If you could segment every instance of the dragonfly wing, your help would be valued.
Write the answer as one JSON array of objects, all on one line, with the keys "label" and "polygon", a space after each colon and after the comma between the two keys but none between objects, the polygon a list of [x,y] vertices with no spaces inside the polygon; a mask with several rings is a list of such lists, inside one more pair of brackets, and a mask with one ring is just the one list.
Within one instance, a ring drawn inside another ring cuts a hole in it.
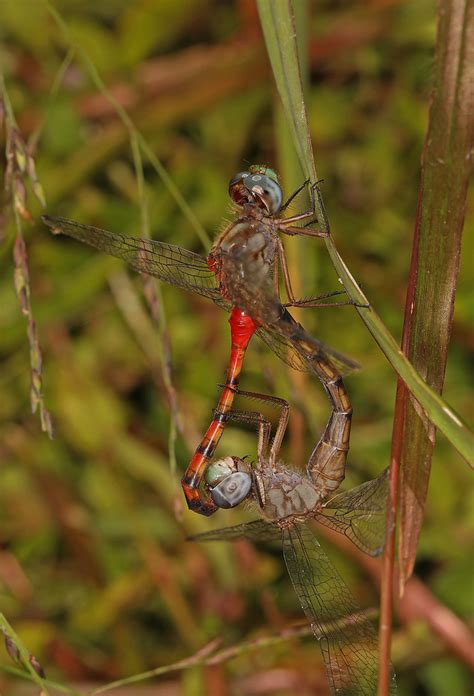
[{"label": "dragonfly wing", "polygon": [[45,216],[41,219],[56,234],[61,233],[76,239],[108,254],[124,260],[136,271],[154,276],[170,284],[192,291],[209,298],[227,309],[230,305],[220,294],[216,276],[208,267],[206,258],[200,255],[177,246],[154,240],[137,238],[118,233],[114,233],[60,217]]},{"label": "dragonfly wing", "polygon": [[274,325],[266,327],[267,331],[273,338],[277,334],[284,338],[289,346],[292,356],[297,355],[307,363],[308,367],[308,371],[318,374],[317,363],[322,362],[330,363],[339,375],[344,376],[353,371],[359,369],[359,365],[355,362],[333,349],[326,345],[321,341],[308,333],[292,316],[280,303],[278,303],[280,315],[278,321]]},{"label": "dragonfly wing", "polygon": [[235,540],[245,538],[257,542],[263,541],[270,542],[281,541],[281,532],[279,528],[274,525],[263,520],[256,520],[251,522],[210,531],[188,537],[189,541],[222,541]]},{"label": "dragonfly wing", "polygon": [[260,278],[255,271],[255,263],[252,257],[253,250],[240,249],[220,255],[221,271],[224,277],[226,292],[233,304],[246,311],[262,327],[258,332],[259,336],[289,365],[299,370],[319,373],[315,367],[318,361],[330,363],[339,375],[344,375],[358,368],[357,364],[310,335],[291,315],[281,303],[273,288],[271,265],[269,272]]},{"label": "dragonfly wing", "polygon": [[307,360],[297,353],[287,338],[276,333],[260,327],[256,332],[260,339],[282,360],[293,369],[304,372],[312,372],[311,368]]},{"label": "dragonfly wing", "polygon": [[[264,328],[260,327],[256,332],[260,339],[266,343],[276,355],[292,368],[297,370],[314,374],[314,369],[311,360],[306,352],[298,348],[295,340],[283,334],[271,327]],[[317,339],[311,336],[312,343],[318,345],[318,355],[322,354],[329,359],[332,364],[340,375],[344,376],[358,369],[359,365],[336,351]]]},{"label": "dragonfly wing", "polygon": [[315,517],[317,521],[347,536],[355,545],[368,554],[374,556],[379,555],[383,550],[385,542],[386,528],[386,506],[388,494],[388,468],[376,478],[350,490],[339,494],[327,501],[322,509]]},{"label": "dragonfly wing", "polygon": [[310,529],[304,525],[296,525],[283,531],[283,541],[284,557],[293,586],[314,633],[319,642],[326,668],[331,694],[339,696],[373,696],[377,693],[378,651],[377,634],[368,617],[364,616],[346,585],[319,544]]}]

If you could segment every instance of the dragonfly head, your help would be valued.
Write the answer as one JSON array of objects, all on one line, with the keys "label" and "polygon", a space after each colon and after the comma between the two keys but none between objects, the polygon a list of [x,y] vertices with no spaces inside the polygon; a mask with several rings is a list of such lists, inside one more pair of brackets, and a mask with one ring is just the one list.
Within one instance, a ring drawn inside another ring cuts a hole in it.
[{"label": "dragonfly head", "polygon": [[249,171],[240,172],[233,177],[229,184],[229,195],[236,204],[242,207],[246,204],[254,204],[264,212],[269,215],[276,215],[279,211],[282,204],[282,190],[275,172],[271,169],[262,165],[254,165],[249,168]]},{"label": "dragonfly head", "polygon": [[226,509],[234,507],[240,504],[250,493],[252,484],[251,467],[243,460],[237,457],[226,456],[228,457],[217,460],[210,465],[206,473],[206,480],[210,488],[210,493],[214,502],[218,507]]}]

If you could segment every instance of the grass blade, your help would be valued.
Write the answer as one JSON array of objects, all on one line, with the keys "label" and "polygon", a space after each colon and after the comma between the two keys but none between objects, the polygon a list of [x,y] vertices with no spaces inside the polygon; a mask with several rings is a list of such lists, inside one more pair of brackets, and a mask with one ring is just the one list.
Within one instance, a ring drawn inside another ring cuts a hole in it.
[{"label": "grass blade", "polygon": [[[258,0],[258,8],[276,83],[283,105],[289,127],[292,133],[303,169],[313,181],[317,180],[300,77],[291,1],[287,0]],[[361,318],[396,372],[425,411],[431,422],[441,430],[452,444],[469,463],[474,467],[474,436],[453,409],[430,387],[404,354],[373,308],[358,307],[357,310]],[[356,304],[369,304],[367,300],[335,247],[332,237],[327,237],[325,241],[331,260],[349,295]],[[319,224],[324,224],[325,217],[322,204],[317,216]]]},{"label": "grass blade", "polygon": [[[468,184],[472,166],[470,155],[474,133],[474,90],[474,8],[467,0],[445,0],[440,7],[432,103],[422,162],[422,175],[407,297],[402,346],[415,367],[433,389],[440,393],[443,387],[452,322]],[[400,567],[400,583],[404,584],[413,571],[417,544],[422,522],[435,438],[435,429],[409,396],[404,401],[402,430],[399,551]]]}]

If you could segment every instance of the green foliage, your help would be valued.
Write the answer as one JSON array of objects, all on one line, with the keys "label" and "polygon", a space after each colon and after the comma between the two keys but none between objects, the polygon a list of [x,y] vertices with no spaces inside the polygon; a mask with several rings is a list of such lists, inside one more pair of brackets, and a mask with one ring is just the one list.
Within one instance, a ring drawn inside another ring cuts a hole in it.
[{"label": "green foliage", "polygon": [[[24,321],[13,293],[10,238],[1,251],[0,308],[0,424],[2,564],[2,611],[51,678],[73,689],[75,682],[105,683],[183,660],[217,636],[229,647],[278,630],[302,616],[278,555],[246,545],[195,545],[184,542],[185,535],[253,518],[252,510],[222,512],[210,521],[185,511],[178,480],[210,419],[230,348],[226,314],[207,301],[163,287],[163,305],[182,429],[176,440],[177,473],[170,469],[169,445],[172,420],[162,363],[164,335],[148,316],[140,280],[118,262],[51,234],[40,223],[24,229],[30,264],[31,300],[43,354],[43,391],[55,425],[55,439],[50,443],[29,411],[29,360]],[[426,3],[392,5],[376,10],[314,2],[308,32],[312,52],[308,110],[327,210],[338,248],[393,336],[400,337],[419,179],[419,159],[426,126],[434,36],[434,8]],[[276,147],[276,109],[256,13],[244,3],[109,1],[55,3],[75,42],[90,55],[107,86],[126,110],[211,239],[230,215],[226,186],[231,176],[252,161],[275,167],[288,189],[290,176]],[[40,2],[0,2],[3,72],[21,133],[29,138],[46,118],[34,155],[50,212],[123,232],[141,234],[141,210],[129,132],[117,116],[78,52],[66,69],[57,95],[50,94],[69,47],[66,37]],[[300,312],[298,319],[321,339],[362,363],[362,370],[347,381],[355,408],[347,477],[348,487],[376,474],[388,463],[396,376],[352,308]],[[473,532],[465,463],[442,437],[435,451],[426,522],[421,539],[419,576],[442,601],[465,619],[473,612],[468,597],[472,569],[466,559]],[[326,681],[313,639],[240,650],[238,658],[213,667],[168,674],[179,693],[206,693],[213,675],[222,680],[224,691],[244,692],[253,676],[272,678],[274,668],[285,667],[290,687],[278,693],[312,693]],[[241,387],[275,393],[290,400],[294,419],[283,452],[284,459],[302,467],[327,418],[327,402],[318,383],[301,382],[255,341],[250,352]],[[468,419],[473,412],[471,316],[472,287],[469,257],[473,228],[472,210],[468,210],[453,333],[443,398]],[[435,659],[445,650],[439,641],[432,645],[423,633],[418,663],[407,659],[416,638],[402,631],[403,645],[395,655],[402,693],[413,694],[421,684],[427,694],[459,693],[467,679],[465,668],[453,659]],[[200,252],[206,251],[203,242],[148,158],[144,156],[145,194],[152,236]],[[338,289],[338,282],[322,241],[290,239],[289,249],[301,254],[291,273],[302,278],[301,296]],[[337,564],[363,605],[376,605],[376,593],[353,560],[338,552]],[[255,456],[254,434],[233,427],[225,435],[218,452]],[[23,693],[19,681],[3,673],[0,690],[12,696]],[[141,324],[132,324],[127,312],[129,291],[138,297]],[[41,213],[30,195],[33,217]],[[137,696],[142,685],[128,687]]]}]

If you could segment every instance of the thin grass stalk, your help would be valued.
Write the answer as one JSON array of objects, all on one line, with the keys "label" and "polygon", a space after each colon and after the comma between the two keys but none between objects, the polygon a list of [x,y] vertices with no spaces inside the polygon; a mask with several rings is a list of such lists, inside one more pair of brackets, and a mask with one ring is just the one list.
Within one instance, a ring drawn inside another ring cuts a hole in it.
[{"label": "thin grass stalk", "polygon": [[42,672],[43,676],[40,675],[38,669],[34,667],[33,657],[5,617],[1,612],[0,615],[0,633],[3,634],[4,638],[9,640],[14,649],[16,662],[23,664],[27,671],[20,674],[24,677],[28,675],[33,682],[40,688],[40,696],[50,696],[50,692],[47,690],[46,681],[44,677],[44,672]]},{"label": "thin grass stalk", "polygon": [[404,414],[407,391],[404,384],[399,379],[397,387],[396,407],[394,416],[389,473],[389,493],[387,501],[386,520],[386,537],[382,568],[381,585],[379,632],[379,669],[378,696],[388,696],[390,688],[391,676],[391,648],[393,617],[393,610],[396,534],[400,461],[403,444]]},{"label": "thin grass stalk", "polygon": [[53,436],[53,425],[50,413],[47,408],[43,392],[43,360],[32,306],[28,256],[23,234],[22,221],[32,222],[33,218],[28,208],[27,191],[26,185],[28,181],[37,200],[44,208],[46,204],[43,189],[37,177],[35,162],[30,149],[24,140],[18,127],[2,73],[0,71],[0,124],[5,126],[6,162],[4,177],[4,187],[10,197],[10,205],[16,229],[16,235],[13,248],[14,266],[14,286],[22,314],[26,318],[30,365],[30,402],[32,413],[39,412],[41,428],[52,440]]},{"label": "thin grass stalk", "polygon": [[[152,317],[156,325],[159,337],[158,346],[162,375],[171,415],[168,439],[168,449],[172,479],[176,481],[176,438],[178,429],[183,434],[183,427],[175,388],[172,380],[170,342],[166,326],[166,320],[160,283],[151,278],[151,276],[143,275],[142,280],[144,288],[144,294]],[[132,132],[131,143],[142,223],[142,231],[145,238],[150,238],[149,214],[140,144],[136,133]]]}]

